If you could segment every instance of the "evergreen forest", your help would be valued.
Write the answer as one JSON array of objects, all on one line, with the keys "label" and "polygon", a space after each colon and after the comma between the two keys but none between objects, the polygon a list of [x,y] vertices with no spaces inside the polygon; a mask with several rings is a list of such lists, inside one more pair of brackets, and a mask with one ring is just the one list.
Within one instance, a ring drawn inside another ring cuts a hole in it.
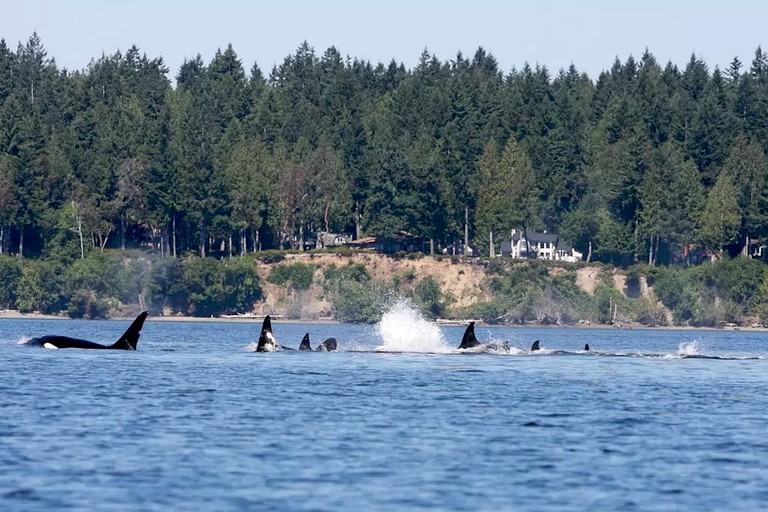
[{"label": "evergreen forest", "polygon": [[333,47],[319,53],[306,41],[269,72],[240,60],[231,44],[205,63],[199,55],[172,72],[160,57],[147,56],[136,47],[96,58],[83,70],[60,69],[36,33],[14,50],[0,40],[0,254],[70,265],[97,252],[152,247],[164,260],[191,254],[221,258],[273,249],[304,249],[304,240],[317,232],[348,233],[357,238],[405,231],[432,241],[435,252],[455,254],[468,243],[477,255],[488,255],[516,229],[556,232],[592,261],[624,266],[688,267],[696,254],[720,258],[758,252],[768,235],[768,54],[758,47],[748,63],[735,57],[726,70],[712,67],[694,54],[684,67],[658,62],[650,51],[611,62],[597,78],[579,71],[575,62],[567,69],[551,70],[541,63],[504,71],[484,48],[443,62],[425,49],[412,70],[397,62],[377,63],[346,57]]}]

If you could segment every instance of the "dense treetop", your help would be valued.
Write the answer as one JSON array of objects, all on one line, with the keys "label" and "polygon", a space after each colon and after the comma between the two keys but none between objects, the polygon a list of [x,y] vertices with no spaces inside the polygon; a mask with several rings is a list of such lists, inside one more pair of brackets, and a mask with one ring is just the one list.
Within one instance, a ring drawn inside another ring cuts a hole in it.
[{"label": "dense treetop", "polygon": [[498,247],[512,228],[556,231],[592,259],[621,263],[681,263],[693,249],[738,253],[748,240],[768,238],[766,191],[768,135],[768,55],[758,48],[747,66],[735,58],[727,70],[711,69],[694,54],[684,68],[659,64],[650,52],[615,63],[594,79],[572,66],[554,73],[540,65],[504,72],[484,49],[443,62],[424,50],[416,68],[345,58],[332,46],[319,55],[306,41],[267,75],[256,65],[247,70],[231,46],[217,52],[209,63],[197,57],[184,63],[171,81],[162,58],[148,58],[135,46],[113,55],[103,55],[81,71],[60,70],[35,33],[14,51],[0,40],[0,252],[73,261],[101,248],[153,244],[169,257],[185,252],[235,254],[301,244],[302,239],[318,231],[373,235],[405,230],[433,240],[436,248],[460,247],[467,228],[470,244],[487,255],[491,236]]}]

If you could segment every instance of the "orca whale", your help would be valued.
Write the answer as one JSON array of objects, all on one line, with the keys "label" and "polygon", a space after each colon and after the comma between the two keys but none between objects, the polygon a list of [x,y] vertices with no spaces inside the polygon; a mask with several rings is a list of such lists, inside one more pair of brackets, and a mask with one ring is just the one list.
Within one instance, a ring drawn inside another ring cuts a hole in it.
[{"label": "orca whale", "polygon": [[[271,319],[268,314],[264,319],[256,350],[258,352],[271,352],[284,350],[291,351],[296,349],[280,345],[276,340],[273,333],[271,323]],[[335,338],[328,338],[316,347],[316,351],[333,351],[337,349],[337,342]],[[309,337],[309,333],[305,333],[298,350],[303,351],[312,350]]]},{"label": "orca whale", "polygon": [[590,349],[589,344],[585,344],[584,349],[584,351],[590,351]]},{"label": "orca whale", "polygon": [[[315,351],[335,351],[337,348],[337,342],[335,338],[332,337],[325,340],[316,347]],[[299,348],[300,351],[309,351],[313,350],[310,343],[309,333],[306,333],[303,338]]]},{"label": "orca whale", "polygon": [[258,352],[272,352],[278,350],[280,348],[276,341],[272,331],[270,315],[266,315],[264,319],[261,330],[256,350]]},{"label": "orca whale", "polygon": [[[464,333],[461,343],[457,349],[475,349],[480,351],[484,350],[497,351],[509,351],[510,349],[509,345],[505,340],[500,343],[482,343],[478,341],[475,335],[474,328],[475,321],[469,323]],[[532,345],[530,351],[540,351],[539,340],[535,340]]]},{"label": "orca whale", "polygon": [[491,343],[482,343],[478,341],[475,335],[474,328],[475,322],[471,321],[467,327],[464,333],[461,343],[458,348],[461,349],[468,349],[479,348],[480,350],[503,351],[509,351],[509,347],[506,341],[499,344]]},{"label": "orca whale", "polygon": [[142,327],[149,312],[143,311],[137,317],[119,339],[113,345],[104,345],[85,340],[65,336],[53,335],[48,335],[37,338],[33,338],[28,342],[31,344],[39,345],[45,348],[58,349],[70,348],[89,349],[136,350]]}]

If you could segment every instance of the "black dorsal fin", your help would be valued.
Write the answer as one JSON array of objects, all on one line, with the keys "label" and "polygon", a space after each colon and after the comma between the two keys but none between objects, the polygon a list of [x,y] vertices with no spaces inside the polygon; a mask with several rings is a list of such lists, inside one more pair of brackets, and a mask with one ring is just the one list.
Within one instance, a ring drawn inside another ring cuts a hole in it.
[{"label": "black dorsal fin", "polygon": [[299,350],[312,350],[310,343],[309,333],[305,333],[300,345]]},{"label": "black dorsal fin", "polygon": [[474,329],[475,321],[470,322],[465,331],[460,345],[458,348],[461,349],[471,348],[480,345],[480,343],[475,336]]},{"label": "black dorsal fin", "polygon": [[585,344],[584,349],[584,351],[589,351],[590,349],[589,344]]},{"label": "black dorsal fin", "polygon": [[540,350],[539,341],[540,340],[535,340],[532,345],[530,350],[532,351],[536,351]]},{"label": "black dorsal fin", "polygon": [[323,341],[316,349],[320,351],[335,351],[337,348],[337,342],[335,338],[331,337]]},{"label": "black dorsal fin", "polygon": [[145,311],[140,313],[128,328],[116,342],[109,348],[127,350],[136,350],[142,328],[145,320],[149,312]]}]

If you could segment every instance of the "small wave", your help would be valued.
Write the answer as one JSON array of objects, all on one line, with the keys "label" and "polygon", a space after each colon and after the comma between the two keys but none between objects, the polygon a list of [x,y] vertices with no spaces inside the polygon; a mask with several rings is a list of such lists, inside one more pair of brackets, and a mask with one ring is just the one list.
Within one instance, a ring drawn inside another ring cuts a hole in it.
[{"label": "small wave", "polygon": [[245,351],[248,352],[255,352],[257,351],[258,343],[254,342],[252,342],[245,347]]},{"label": "small wave", "polygon": [[34,345],[35,343],[36,338],[35,338],[31,336],[23,336],[15,343],[18,345]]}]

